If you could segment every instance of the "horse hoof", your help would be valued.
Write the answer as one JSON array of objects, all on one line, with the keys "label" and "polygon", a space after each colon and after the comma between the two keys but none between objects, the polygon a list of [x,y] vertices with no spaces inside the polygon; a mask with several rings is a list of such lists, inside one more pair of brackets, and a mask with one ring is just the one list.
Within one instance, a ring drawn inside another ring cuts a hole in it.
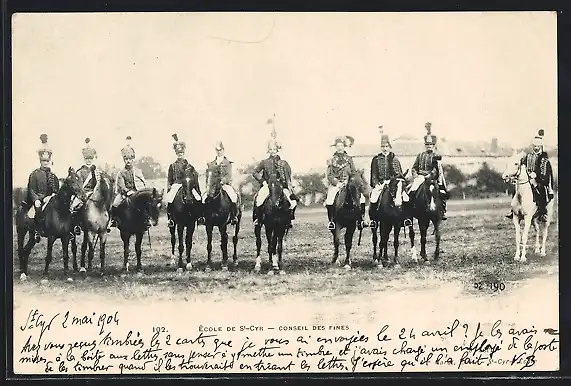
[{"label": "horse hoof", "polygon": [[546,257],[546,252],[545,251],[541,251],[540,254],[541,257]]},{"label": "horse hoof", "polygon": [[182,275],[183,271],[183,270],[184,269],[179,267],[176,272],[178,273],[176,274]]},{"label": "horse hoof", "polygon": [[43,284],[44,284],[48,283],[48,279],[46,278],[42,279],[39,281]]},{"label": "horse hoof", "polygon": [[284,275],[287,273],[283,270],[280,270],[279,273],[280,275]]},{"label": "horse hoof", "polygon": [[256,264],[254,268],[254,271],[258,273],[261,271],[261,266],[260,264]]},{"label": "horse hoof", "polygon": [[138,271],[136,275],[138,276],[136,277],[142,277],[143,275],[143,271]]},{"label": "horse hoof", "polygon": [[228,269],[228,266],[222,266],[222,271],[226,271],[227,273]]},{"label": "horse hoof", "polygon": [[185,268],[186,268],[187,271],[191,271],[193,268],[192,264],[190,263],[191,262],[187,263]]},{"label": "horse hoof", "polygon": [[74,281],[72,277],[68,277],[67,280],[69,282],[73,282]]},{"label": "horse hoof", "polygon": [[522,257],[520,260],[520,262],[524,263],[528,260],[524,257]]},{"label": "horse hoof", "polygon": [[21,273],[20,277],[20,281],[26,281],[27,279],[27,275],[25,273]]},{"label": "horse hoof", "polygon": [[395,264],[394,267],[396,269],[401,269],[402,268],[400,264]]},{"label": "horse hoof", "polygon": [[539,247],[537,247],[536,249],[535,247],[534,253],[536,254],[540,254],[540,252],[541,252]]},{"label": "horse hoof", "polygon": [[86,268],[85,267],[81,267],[79,272],[82,273],[86,273]]},{"label": "horse hoof", "polygon": [[206,266],[205,271],[206,272],[212,272],[212,268],[210,266]]},{"label": "horse hoof", "polygon": [[347,263],[344,267],[345,270],[351,270],[351,266],[348,264]]},{"label": "horse hoof", "polygon": [[272,276],[274,275],[274,271],[273,270],[269,270],[271,271],[268,271],[267,275]]}]

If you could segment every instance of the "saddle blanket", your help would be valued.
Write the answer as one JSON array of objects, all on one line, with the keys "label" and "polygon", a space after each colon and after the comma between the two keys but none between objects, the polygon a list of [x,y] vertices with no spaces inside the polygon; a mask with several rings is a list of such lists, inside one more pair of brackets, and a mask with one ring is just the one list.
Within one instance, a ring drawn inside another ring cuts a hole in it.
[{"label": "saddle blanket", "polygon": [[[327,206],[334,205],[334,202],[337,195],[341,189],[342,185],[339,185],[335,186],[329,186],[326,199],[323,206]],[[361,193],[360,202],[361,204],[365,204],[366,200],[365,196]]]},{"label": "saddle blanket", "polygon": [[[52,194],[52,195],[47,196],[42,200],[42,204],[41,209],[43,211],[49,202],[55,195],[56,194]],[[33,219],[34,217],[35,219],[36,209],[34,205],[33,205],[32,205],[27,214],[29,218]]]},{"label": "saddle blanket", "polygon": [[[256,208],[262,206],[265,201],[269,196],[269,189],[266,185],[262,185],[261,189],[259,191],[256,196],[255,201]],[[284,193],[286,198],[290,204],[290,208],[293,209],[296,207],[297,203],[295,200],[291,200],[290,195],[291,197],[291,193],[289,189],[285,188],[283,190]]]}]

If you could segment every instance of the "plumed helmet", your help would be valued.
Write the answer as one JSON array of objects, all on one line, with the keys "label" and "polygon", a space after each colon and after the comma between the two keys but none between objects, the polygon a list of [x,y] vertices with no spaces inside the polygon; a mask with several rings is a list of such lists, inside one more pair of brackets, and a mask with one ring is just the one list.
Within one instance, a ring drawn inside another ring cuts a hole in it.
[{"label": "plumed helmet", "polygon": [[186,148],[186,146],[185,142],[181,141],[180,142],[178,136],[175,132],[175,134],[172,134],[173,142],[173,150],[177,153],[181,152],[185,152]]},{"label": "plumed helmet", "polygon": [[354,143],[354,138],[350,136],[337,136],[335,139],[333,144],[332,145],[332,146],[336,146],[339,142],[340,143],[344,144],[345,147],[351,147]]},{"label": "plumed helmet", "polygon": [[82,152],[84,159],[92,159],[96,157],[97,155],[96,150],[90,146],[90,142],[91,142],[90,138],[86,138],[85,140],[86,148],[85,146],[82,150]]},{"label": "plumed helmet", "polygon": [[381,135],[381,146],[383,146],[387,145],[392,148],[391,144],[390,143],[389,136],[383,133],[383,126],[379,126],[379,130]]},{"label": "plumed helmet", "polygon": [[47,134],[42,134],[40,137],[41,145],[37,152],[39,156],[40,160],[51,160],[52,152],[48,145],[48,138]]},{"label": "plumed helmet", "polygon": [[426,122],[425,127],[427,133],[424,137],[424,141],[425,145],[430,144],[431,144],[435,145],[437,141],[437,137],[431,133],[431,126],[432,126],[431,122]]},{"label": "plumed helmet", "polygon": [[217,141],[215,147],[216,150],[224,150],[224,146],[222,141]]},{"label": "plumed helmet", "polygon": [[533,145],[536,146],[542,146],[543,148],[544,142],[543,144],[544,131],[543,129],[539,129],[537,134],[536,135],[533,140]]},{"label": "plumed helmet", "polygon": [[125,146],[121,149],[121,154],[123,158],[124,159],[129,158],[134,159],[135,157],[135,151],[131,146],[131,140],[132,140],[131,136],[127,136],[126,138],[126,142]]}]

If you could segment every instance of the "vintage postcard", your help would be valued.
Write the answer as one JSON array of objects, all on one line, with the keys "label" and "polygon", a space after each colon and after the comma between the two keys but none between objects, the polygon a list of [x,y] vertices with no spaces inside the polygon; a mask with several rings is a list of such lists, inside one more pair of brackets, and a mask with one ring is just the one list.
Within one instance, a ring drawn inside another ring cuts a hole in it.
[{"label": "vintage postcard", "polygon": [[252,374],[501,371],[553,371],[559,369],[558,249],[557,16],[554,12],[410,13],[20,13],[12,15],[13,263],[13,370],[16,375],[105,374]]}]

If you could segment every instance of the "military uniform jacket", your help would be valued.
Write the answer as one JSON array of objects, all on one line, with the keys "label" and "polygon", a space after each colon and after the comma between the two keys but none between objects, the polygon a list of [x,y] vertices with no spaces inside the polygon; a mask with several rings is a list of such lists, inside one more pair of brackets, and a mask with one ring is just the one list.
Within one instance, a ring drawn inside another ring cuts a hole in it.
[{"label": "military uniform jacket", "polygon": [[141,170],[134,167],[128,168],[130,169],[124,168],[118,172],[116,186],[117,184],[117,192],[122,195],[126,195],[128,191],[136,191],[145,188],[145,180]]},{"label": "military uniform jacket", "polygon": [[356,171],[353,159],[346,152],[340,153],[336,152],[331,159],[327,160],[327,179],[330,184],[334,186],[341,182],[346,182],[350,174]]},{"label": "military uniform jacket", "polygon": [[168,169],[167,184],[167,190],[169,190],[172,184],[176,183],[180,184],[185,177],[185,169],[191,169],[195,181],[199,180],[198,179],[198,174],[192,165],[185,159],[181,160],[177,159],[176,161],[170,164]]},{"label": "military uniform jacket", "polygon": [[439,175],[438,161],[442,157],[433,152],[425,151],[419,154],[418,154],[412,167],[412,169],[421,175],[425,176],[431,174],[436,179]]},{"label": "military uniform jacket", "polygon": [[375,187],[376,185],[381,183],[385,180],[389,180],[393,177],[402,177],[402,170],[400,162],[394,153],[390,152],[386,157],[383,153],[380,153],[373,158],[371,164],[371,172],[370,183],[371,187]]},{"label": "military uniform jacket", "polygon": [[523,157],[521,161],[526,167],[528,173],[534,172],[536,175],[535,180],[541,185],[546,187],[549,186],[553,189],[553,173],[551,165],[546,152],[536,154],[532,152],[527,154]]},{"label": "military uniform jacket", "polygon": [[28,200],[30,204],[37,200],[41,200],[49,195],[57,193],[59,189],[59,181],[56,175],[52,173],[50,168],[43,168],[41,167],[36,169],[30,174],[28,184]]},{"label": "military uniform jacket", "polygon": [[225,157],[224,156],[218,164],[216,159],[212,161],[207,164],[207,171],[211,173],[209,177],[213,179],[213,182],[223,184],[230,184],[232,180],[232,162]]},{"label": "military uniform jacket", "polygon": [[259,183],[268,182],[272,177],[277,179],[286,187],[291,187],[291,169],[289,164],[278,156],[272,157],[271,156],[266,159],[262,160],[256,167],[253,172],[253,176]]},{"label": "military uniform jacket", "polygon": [[[100,178],[100,173],[101,173],[100,169],[96,168],[95,171],[96,177],[97,178],[93,179],[90,168],[86,165],[82,165],[77,171],[77,174],[83,186],[86,191],[91,191],[94,189],[97,182]],[[86,181],[89,179],[87,183]]]}]

